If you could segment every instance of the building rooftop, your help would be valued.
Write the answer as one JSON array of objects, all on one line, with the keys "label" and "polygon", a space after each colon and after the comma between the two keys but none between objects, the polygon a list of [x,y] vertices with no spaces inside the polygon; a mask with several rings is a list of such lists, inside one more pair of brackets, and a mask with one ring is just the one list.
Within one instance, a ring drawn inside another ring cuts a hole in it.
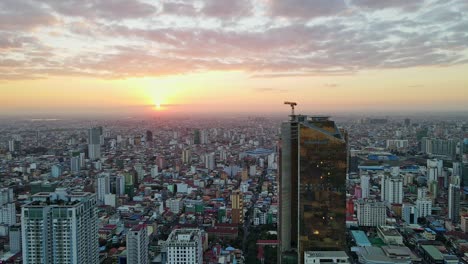
[{"label": "building rooftop", "polygon": [[307,251],[305,252],[304,253],[305,257],[314,258],[348,258],[348,255],[343,251]]},{"label": "building rooftop", "polygon": [[371,246],[371,243],[368,238],[365,232],[357,230],[352,230],[351,232],[354,239],[355,239],[357,246]]},{"label": "building rooftop", "polygon": [[444,260],[444,256],[443,255],[435,246],[429,245],[421,245],[422,249],[430,255],[432,259],[437,260],[443,261]]}]

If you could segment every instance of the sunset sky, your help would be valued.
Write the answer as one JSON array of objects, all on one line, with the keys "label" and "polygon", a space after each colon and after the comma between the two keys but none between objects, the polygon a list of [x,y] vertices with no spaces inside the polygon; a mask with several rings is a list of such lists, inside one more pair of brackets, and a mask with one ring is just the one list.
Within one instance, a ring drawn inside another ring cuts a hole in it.
[{"label": "sunset sky", "polygon": [[468,111],[468,1],[464,0],[236,0],[167,0],[161,1],[137,0],[0,0],[0,116],[21,115],[80,114],[213,113],[277,113],[290,111],[282,104],[284,100],[298,101],[300,112],[341,113],[364,112],[414,112]]}]

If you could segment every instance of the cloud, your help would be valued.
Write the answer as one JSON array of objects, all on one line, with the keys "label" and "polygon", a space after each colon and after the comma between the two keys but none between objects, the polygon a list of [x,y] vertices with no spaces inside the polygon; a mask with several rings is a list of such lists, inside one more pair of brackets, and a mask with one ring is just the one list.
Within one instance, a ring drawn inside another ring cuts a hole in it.
[{"label": "cloud", "polygon": [[42,7],[39,3],[25,0],[2,0],[0,3],[0,30],[20,31],[25,30],[30,30],[40,26],[51,25],[57,21],[56,17],[48,13],[46,9]]},{"label": "cloud", "polygon": [[141,18],[149,16],[153,14],[157,11],[156,7],[150,4],[134,0],[131,1],[127,0],[82,0],[78,1],[70,0],[46,0],[42,2],[45,2],[55,11],[63,15],[76,17],[97,18],[101,18],[111,20],[118,20],[132,18]]},{"label": "cloud", "polygon": [[260,88],[253,88],[254,93],[255,92],[266,93],[280,93],[287,92],[287,90],[286,89],[276,88],[266,88],[262,87]]},{"label": "cloud", "polygon": [[[412,11],[401,16],[375,16],[374,11],[387,8],[402,8],[406,10],[408,5],[401,1],[376,1],[352,0],[351,5],[360,12],[349,12],[345,2],[336,0],[265,0],[263,5],[250,1],[165,1],[157,6],[148,1],[48,0],[39,2],[23,0],[0,0],[0,20],[7,18],[11,20],[0,24],[0,50],[3,79],[28,78],[45,78],[56,75],[89,76],[100,78],[119,78],[172,75],[214,70],[222,71],[237,70],[246,72],[253,78],[309,77],[314,76],[352,74],[363,70],[428,66],[447,66],[468,63],[468,45],[467,20],[460,9],[448,7],[453,5],[459,7],[463,4],[460,0],[445,4],[441,1],[429,1],[424,9]],[[25,13],[30,15],[20,21]]]},{"label": "cloud", "polygon": [[248,16],[252,14],[252,10],[253,6],[251,1],[243,0],[234,0],[236,1],[228,0],[205,0],[203,7],[201,10],[202,13],[207,16],[227,18],[239,17],[244,16]]},{"label": "cloud", "polygon": [[273,16],[277,16],[299,18],[307,18],[307,19],[319,17],[329,16],[336,15],[343,11],[347,9],[346,3],[342,0],[316,0],[312,1],[308,0],[270,0],[270,11]]},{"label": "cloud", "polygon": [[410,0],[412,1],[404,0],[386,0],[382,1],[376,0],[378,1],[372,0],[352,0],[351,2],[352,4],[361,8],[372,9],[376,10],[380,9],[391,8],[397,8],[409,11],[414,11],[419,8],[423,7],[425,1],[423,0]]}]

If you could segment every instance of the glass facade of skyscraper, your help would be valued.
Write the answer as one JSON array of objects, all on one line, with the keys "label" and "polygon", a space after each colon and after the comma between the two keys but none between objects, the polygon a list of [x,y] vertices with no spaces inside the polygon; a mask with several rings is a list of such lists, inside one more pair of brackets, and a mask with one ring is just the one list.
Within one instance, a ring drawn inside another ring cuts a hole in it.
[{"label": "glass facade of skyscraper", "polygon": [[345,209],[346,197],[347,147],[344,136],[335,126],[334,121],[316,121],[300,123],[299,144],[299,203],[298,207],[299,247],[299,257],[303,257],[304,251],[329,251],[345,249],[346,215]]},{"label": "glass facade of skyscraper", "polygon": [[339,251],[345,249],[346,237],[346,189],[347,157],[347,143],[346,134],[338,129],[334,122],[325,117],[309,117],[301,116],[291,116],[291,121],[283,124],[282,129],[280,186],[281,216],[279,225],[281,242],[280,246],[282,263],[292,263],[289,259],[295,255],[297,256],[297,262],[302,263],[304,251]]}]

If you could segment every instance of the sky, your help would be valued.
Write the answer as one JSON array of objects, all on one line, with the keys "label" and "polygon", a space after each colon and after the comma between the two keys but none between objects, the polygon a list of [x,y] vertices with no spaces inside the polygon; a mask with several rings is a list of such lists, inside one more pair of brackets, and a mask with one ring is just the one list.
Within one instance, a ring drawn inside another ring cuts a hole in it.
[{"label": "sky", "polygon": [[330,113],[445,112],[468,111],[468,0],[254,0],[158,0],[0,0],[0,116],[31,115],[107,115],[145,115],[247,113],[290,113],[283,101],[297,101],[299,112]]}]

